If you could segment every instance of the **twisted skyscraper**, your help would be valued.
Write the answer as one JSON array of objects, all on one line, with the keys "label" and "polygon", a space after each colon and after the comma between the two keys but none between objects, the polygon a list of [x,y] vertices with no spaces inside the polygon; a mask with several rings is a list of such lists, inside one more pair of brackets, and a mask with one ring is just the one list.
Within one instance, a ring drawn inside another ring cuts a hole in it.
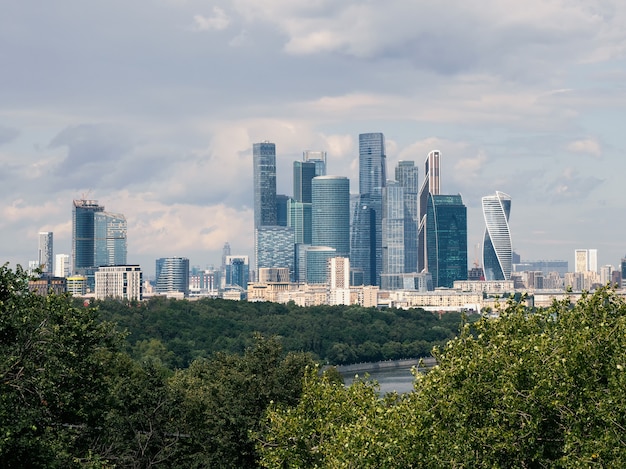
[{"label": "twisted skyscraper", "polygon": [[510,280],[512,265],[512,245],[509,222],[509,218],[511,205],[511,197],[503,192],[496,191],[495,195],[486,196],[482,198],[482,207],[486,226],[483,245],[483,262],[485,277],[486,280]]}]

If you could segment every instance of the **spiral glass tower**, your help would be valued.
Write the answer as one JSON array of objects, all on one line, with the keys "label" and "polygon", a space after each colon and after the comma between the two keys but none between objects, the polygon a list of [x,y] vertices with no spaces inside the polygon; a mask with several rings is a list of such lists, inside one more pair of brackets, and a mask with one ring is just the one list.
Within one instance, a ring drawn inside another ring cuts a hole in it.
[{"label": "spiral glass tower", "polygon": [[503,192],[496,191],[495,195],[486,196],[482,198],[482,205],[484,218],[486,226],[483,245],[483,265],[486,280],[510,280],[512,265],[512,243],[509,223],[509,219],[511,204],[511,197]]}]

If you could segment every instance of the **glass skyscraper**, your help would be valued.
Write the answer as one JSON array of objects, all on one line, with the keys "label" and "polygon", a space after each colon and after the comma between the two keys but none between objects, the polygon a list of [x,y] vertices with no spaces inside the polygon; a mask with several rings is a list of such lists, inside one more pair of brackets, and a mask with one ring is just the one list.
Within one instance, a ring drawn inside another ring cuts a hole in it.
[{"label": "glass skyscraper", "polygon": [[418,251],[417,246],[419,215],[418,208],[418,170],[413,161],[399,161],[395,171],[395,178],[403,189],[404,201],[404,250],[405,258],[404,265],[406,273],[417,272],[418,266]]},{"label": "glass skyscraper", "polygon": [[312,240],[312,204],[296,201],[291,198],[288,202],[288,219],[287,226],[294,228],[295,244],[311,244]]},{"label": "glass skyscraper", "polygon": [[254,195],[254,228],[270,225],[277,225],[276,180],[276,153],[275,144],[267,141],[260,143],[253,143],[253,173]]},{"label": "glass skyscraper", "polygon": [[356,250],[356,255],[350,258],[351,265],[355,270],[363,272],[363,277],[366,284],[380,285],[380,275],[382,268],[382,200],[383,192],[386,182],[386,160],[384,135],[380,133],[367,133],[359,135],[359,200],[353,212],[351,240],[351,247]]},{"label": "glass skyscraper", "polygon": [[483,248],[483,264],[485,279],[489,281],[494,280],[510,280],[512,268],[512,242],[509,224],[509,220],[511,205],[511,197],[503,192],[496,191],[495,195],[486,196],[482,198],[482,204],[483,214],[486,226],[484,235]]},{"label": "glass skyscraper", "polygon": [[156,260],[156,279],[155,290],[159,293],[169,293],[178,292],[183,293],[185,297],[189,295],[189,259],[182,257],[169,257],[167,258],[160,258]]},{"label": "glass skyscraper", "polygon": [[86,200],[82,199],[73,201],[72,225],[72,251],[73,273],[86,276],[89,270],[93,271],[96,265],[95,260],[95,213],[103,212],[105,207],[98,205],[96,200]]},{"label": "glass skyscraper", "polygon": [[398,289],[402,287],[401,276],[405,271],[405,243],[404,192],[403,188],[398,181],[388,181],[384,190],[382,228],[382,242],[383,264],[381,278],[381,289]]},{"label": "glass skyscraper", "polygon": [[295,201],[307,203],[311,203],[311,189],[312,179],[317,176],[316,171],[316,166],[314,162],[308,162],[294,161],[293,166],[293,197]]},{"label": "glass skyscraper", "polygon": [[248,256],[234,256],[228,255],[225,260],[225,278],[226,276],[225,285],[238,285],[246,291],[249,280],[249,261]]},{"label": "glass skyscraper", "polygon": [[315,176],[323,176],[327,175],[327,153],[324,151],[313,151],[309,150],[303,152],[303,161],[313,163],[315,164]]},{"label": "glass skyscraper", "polygon": [[350,250],[350,206],[349,179],[341,176],[320,176],[314,178],[312,182],[312,245],[317,246],[324,246],[336,248],[336,256],[349,256]]},{"label": "glass skyscraper", "polygon": [[94,247],[95,251],[94,256],[94,267],[104,266],[126,265],[127,261],[127,223],[126,219],[123,215],[105,212],[98,212],[94,214],[94,234],[95,240]]},{"label": "glass skyscraper", "polygon": [[278,226],[274,225],[272,226],[264,226],[258,227],[255,231],[255,255],[257,276],[260,268],[289,268],[290,279],[294,277],[295,245],[294,229],[290,227]]},{"label": "glass skyscraper", "polygon": [[467,256],[467,211],[460,195],[439,195],[429,194],[427,198],[426,217],[426,251],[428,272],[432,274],[433,286],[452,288],[455,280],[467,280],[468,273]]},{"label": "glass skyscraper", "polygon": [[418,242],[418,272],[429,271],[429,265],[427,245],[428,242],[427,237],[428,195],[436,195],[440,194],[440,152],[437,150],[433,150],[428,155],[425,161],[424,168],[424,178],[420,187],[419,194],[419,207]]}]

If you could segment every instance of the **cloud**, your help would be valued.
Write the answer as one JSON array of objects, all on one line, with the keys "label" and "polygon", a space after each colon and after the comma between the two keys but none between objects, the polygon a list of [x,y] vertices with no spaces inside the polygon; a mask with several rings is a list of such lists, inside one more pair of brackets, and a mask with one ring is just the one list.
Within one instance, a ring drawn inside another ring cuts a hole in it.
[{"label": "cloud", "polygon": [[195,15],[193,19],[193,25],[192,29],[196,31],[221,31],[226,29],[230,24],[230,19],[223,9],[216,6],[213,9],[213,15],[208,17],[200,15]]},{"label": "cloud", "polygon": [[572,142],[567,145],[567,150],[571,152],[587,154],[596,158],[600,158],[602,155],[602,149],[600,143],[596,139],[592,138],[586,138],[588,139],[577,140]]},{"label": "cloud", "polygon": [[579,201],[586,198],[598,187],[604,182],[604,179],[598,178],[594,176],[581,176],[579,172],[570,167],[564,169],[561,175],[557,178],[551,181],[548,191],[551,195],[553,202],[564,202]]},{"label": "cloud", "polygon": [[0,124],[0,145],[3,144],[12,142],[19,134],[20,132],[16,129],[11,128],[2,126]]},{"label": "cloud", "polygon": [[486,154],[481,150],[475,157],[471,158],[464,158],[456,162],[454,169],[457,174],[461,175],[464,180],[477,178],[476,177],[484,167],[488,159]]}]

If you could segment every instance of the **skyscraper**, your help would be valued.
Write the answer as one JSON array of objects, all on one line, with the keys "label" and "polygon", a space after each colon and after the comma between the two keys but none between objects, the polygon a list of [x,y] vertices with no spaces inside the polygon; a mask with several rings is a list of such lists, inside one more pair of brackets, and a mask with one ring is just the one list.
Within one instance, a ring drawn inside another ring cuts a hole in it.
[{"label": "skyscraper", "polygon": [[255,230],[255,269],[258,275],[259,269],[264,268],[288,268],[290,276],[293,279],[295,258],[294,245],[295,247],[294,228],[272,225],[270,226],[261,226]]},{"label": "skyscraper", "polygon": [[429,194],[436,195],[440,195],[440,152],[437,150],[433,150],[428,155],[425,161],[424,168],[424,178],[420,187],[419,194],[419,209],[418,242],[418,271],[420,272],[424,270],[428,271],[427,244],[427,230],[426,230],[428,206],[428,198]]},{"label": "skyscraper", "polygon": [[403,189],[404,199],[404,234],[405,272],[416,272],[418,268],[418,248],[417,244],[419,219],[418,204],[418,170],[413,161],[399,161],[395,171],[395,178]]},{"label": "skyscraper", "polygon": [[368,284],[380,285],[380,275],[382,268],[382,196],[386,181],[386,160],[384,135],[380,133],[367,133],[359,135],[359,201],[354,207],[352,225],[351,246],[357,249],[357,255],[351,258],[351,266],[363,272],[364,281]]},{"label": "skyscraper", "polygon": [[311,189],[312,179],[317,176],[316,171],[316,164],[313,162],[308,162],[294,161],[293,166],[293,199],[298,202],[311,203]]},{"label": "skyscraper", "polygon": [[253,168],[254,190],[254,227],[257,228],[262,226],[277,225],[276,202],[276,154],[275,143],[265,142],[253,144]]},{"label": "skyscraper", "polygon": [[291,199],[288,202],[288,219],[287,226],[294,228],[295,244],[311,244],[312,240],[312,204],[301,202]]},{"label": "skyscraper", "polygon": [[312,182],[312,245],[317,246],[324,246],[336,248],[336,256],[349,256],[350,250],[350,205],[349,182],[348,178],[340,176],[320,176],[314,178]]},{"label": "skyscraper", "polygon": [[511,197],[503,192],[496,191],[495,195],[486,196],[482,198],[482,204],[483,214],[486,226],[484,235],[483,248],[483,264],[485,279],[489,281],[498,280],[510,280],[512,268],[512,243],[509,223],[509,219],[511,206]]},{"label": "skyscraper", "polygon": [[73,200],[72,257],[73,273],[87,277],[88,288],[93,291],[95,284],[94,274],[99,266],[125,265],[127,257],[127,223],[124,215],[105,212],[103,206],[99,205],[96,200]]},{"label": "skyscraper", "polygon": [[402,275],[405,271],[405,245],[404,190],[398,181],[388,181],[384,190],[383,205],[382,232],[382,245],[383,261],[381,279],[381,288],[387,290],[402,288]]},{"label": "skyscraper", "polygon": [[575,252],[575,272],[598,272],[597,261],[597,249],[576,249]]},{"label": "skyscraper", "polygon": [[55,260],[54,275],[57,277],[68,277],[71,271],[70,258],[69,254],[58,254],[55,256]]},{"label": "skyscraper", "polygon": [[226,270],[225,268],[226,276],[226,285],[231,285],[229,286],[237,285],[246,290],[249,280],[249,261],[248,256],[242,255],[238,256],[232,255],[226,256]]},{"label": "skyscraper", "polygon": [[53,232],[39,232],[38,255],[38,264],[41,269],[43,274],[53,274]]},{"label": "skyscraper", "polygon": [[155,291],[159,293],[172,293],[177,292],[182,293],[185,297],[189,295],[189,259],[182,257],[169,257],[167,258],[160,258],[156,260],[156,274]]},{"label": "skyscraper", "polygon": [[310,162],[315,164],[315,176],[325,176],[327,173],[327,153],[324,151],[313,151],[309,150],[303,152],[303,162]]},{"label": "skyscraper", "polygon": [[467,280],[467,211],[460,195],[440,195],[428,194],[427,198],[425,235],[426,243],[427,271],[432,274],[433,286],[452,288],[454,280]]}]

